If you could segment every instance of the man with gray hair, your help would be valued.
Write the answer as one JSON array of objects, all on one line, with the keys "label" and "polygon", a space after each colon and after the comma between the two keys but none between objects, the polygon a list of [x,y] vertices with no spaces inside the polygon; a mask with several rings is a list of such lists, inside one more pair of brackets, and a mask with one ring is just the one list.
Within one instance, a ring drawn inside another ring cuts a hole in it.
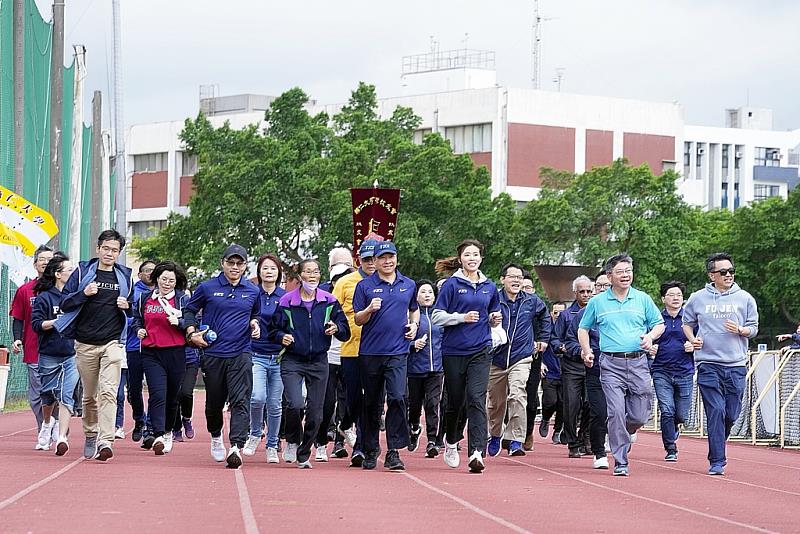
[{"label": "man with gray hair", "polygon": [[[586,368],[579,354],[571,354],[567,349],[567,338],[569,326],[581,310],[586,306],[593,294],[593,282],[586,275],[581,275],[574,280],[572,284],[575,299],[568,309],[560,314],[554,325],[554,334],[551,340],[554,353],[561,359],[561,379],[563,403],[563,417],[562,442],[566,442],[568,446],[568,457],[577,458],[589,454],[586,447],[588,439],[588,423],[589,415],[588,404],[584,395],[586,375]],[[578,424],[580,418],[580,434],[578,430]]]},{"label": "man with gray hair", "polygon": [[[607,401],[608,431],[609,442],[615,462],[613,474],[617,476],[629,476],[628,454],[636,432],[650,418],[652,391],[647,354],[652,348],[654,339],[660,337],[664,330],[664,321],[659,310],[649,295],[632,287],[633,277],[633,262],[630,256],[624,253],[610,257],[604,267],[612,287],[590,300],[579,323],[578,336],[585,365],[591,368],[595,363],[595,358],[599,358],[601,385]],[[598,329],[600,354],[595,355],[590,345],[590,330],[594,328]]]}]

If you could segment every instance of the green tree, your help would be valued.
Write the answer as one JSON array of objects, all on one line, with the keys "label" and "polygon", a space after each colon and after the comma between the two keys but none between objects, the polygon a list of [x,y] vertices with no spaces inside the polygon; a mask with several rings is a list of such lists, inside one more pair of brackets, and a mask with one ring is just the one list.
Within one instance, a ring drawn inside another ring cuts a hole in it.
[{"label": "green tree", "polygon": [[224,245],[236,241],[254,254],[272,250],[291,263],[311,254],[322,257],[334,246],[352,242],[350,187],[369,187],[377,180],[381,187],[396,187],[402,189],[397,234],[401,270],[411,277],[432,276],[434,260],[454,254],[456,245],[462,238],[473,237],[488,243],[486,268],[490,274],[498,270],[506,237],[514,219],[513,201],[505,194],[492,199],[488,170],[475,167],[468,155],[454,155],[448,142],[437,134],[427,136],[421,146],[413,143],[413,133],[421,122],[409,108],[397,107],[389,118],[379,118],[375,87],[361,83],[341,111],[332,117],[322,114],[312,116],[307,113],[308,96],[299,89],[291,89],[275,100],[265,114],[266,127],[262,131],[255,125],[236,131],[227,124],[215,129],[203,115],[186,122],[181,137],[188,151],[198,155],[199,162],[188,216],[172,215],[166,228],[154,238],[135,241],[134,247],[142,257],[169,257],[198,269],[196,276],[217,269]]}]

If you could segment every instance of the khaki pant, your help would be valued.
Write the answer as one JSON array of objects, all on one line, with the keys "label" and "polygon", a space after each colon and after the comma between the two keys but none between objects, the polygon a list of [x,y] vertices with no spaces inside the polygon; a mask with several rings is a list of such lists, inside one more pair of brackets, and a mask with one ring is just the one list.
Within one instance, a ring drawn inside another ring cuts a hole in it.
[{"label": "khaki pant", "polygon": [[[524,442],[526,437],[526,426],[527,418],[526,414],[527,400],[526,384],[531,371],[532,357],[528,357],[517,362],[507,369],[502,369],[494,365],[490,366],[489,381],[487,395],[487,408],[489,423],[490,436],[501,437],[506,440]],[[504,431],[503,427],[506,410],[508,414],[508,419]]]},{"label": "khaki pant", "polygon": [[98,445],[113,443],[115,430],[117,405],[117,394],[120,378],[122,362],[125,356],[125,346],[115,340],[104,345],[93,345],[75,342],[77,365],[83,388],[83,416],[82,420],[84,433],[88,437],[96,436]]}]

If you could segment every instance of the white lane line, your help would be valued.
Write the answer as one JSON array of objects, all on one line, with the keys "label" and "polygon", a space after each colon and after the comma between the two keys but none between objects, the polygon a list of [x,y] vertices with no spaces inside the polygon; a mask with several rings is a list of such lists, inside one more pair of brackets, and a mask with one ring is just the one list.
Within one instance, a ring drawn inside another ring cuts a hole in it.
[{"label": "white lane line", "polygon": [[[800,466],[794,466],[772,463],[774,462],[768,462],[743,458],[734,457],[729,455],[726,457],[731,460],[741,461],[774,467],[796,470],[800,470]],[[682,449],[680,454],[687,454],[705,456],[702,452],[687,451]],[[641,445],[641,446],[645,447],[663,449],[663,447],[654,445],[642,444],[637,443],[637,447]],[[691,438],[696,440],[703,439],[701,438]]]},{"label": "white lane line", "polygon": [[695,510],[679,505],[667,502],[611,487],[568,475],[562,473],[509,458],[500,458],[503,460],[515,463],[545,472],[557,476],[594,487],[624,495],[633,498],[649,502],[703,517],[753,531],[771,534],[778,534],[777,532],[762,528],[757,526],[739,522],[722,517]]},{"label": "white lane line", "polygon": [[0,502],[0,510],[1,510],[13,504],[30,493],[54,480],[74,467],[84,460],[84,458],[80,457],[49,476],[31,485],[12,496]]},{"label": "white lane line", "polygon": [[800,493],[788,490],[784,490],[780,489],[732,479],[724,476],[710,476],[704,473],[700,473],[696,471],[692,471],[668,465],[664,465],[640,460],[636,459],[636,463],[639,463],[665,469],[681,472],[712,479],[722,482],[744,485],[762,490],[766,490],[789,495],[800,497]]},{"label": "white lane line", "polygon": [[406,472],[402,472],[401,474],[418,484],[436,493],[454,501],[466,509],[471,511],[502,526],[520,534],[532,534],[531,532],[500,517],[494,515],[465,500],[432,485]]},{"label": "white lane line", "polygon": [[235,469],[235,478],[239,497],[239,501],[246,534],[259,534],[259,530],[254,515],[246,484],[241,469]]},{"label": "white lane line", "polygon": [[31,428],[25,429],[14,432],[8,434],[0,435],[0,438],[4,438],[14,436],[23,433],[35,430],[37,429],[37,427],[33,427]]}]

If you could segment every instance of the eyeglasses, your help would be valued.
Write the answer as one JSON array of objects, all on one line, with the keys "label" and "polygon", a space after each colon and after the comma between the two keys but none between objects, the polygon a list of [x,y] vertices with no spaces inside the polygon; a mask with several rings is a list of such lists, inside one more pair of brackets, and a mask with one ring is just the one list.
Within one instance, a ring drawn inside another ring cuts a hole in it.
[{"label": "eyeglasses", "polygon": [[175,284],[177,280],[173,279],[166,279],[162,277],[161,277],[159,278],[158,279],[159,283],[166,284]]},{"label": "eyeglasses", "polygon": [[713,273],[717,273],[721,275],[722,276],[728,276],[728,274],[733,275],[735,274],[735,268],[731,267],[733,268],[725,269],[721,269],[714,271],[711,272]]},{"label": "eyeglasses", "polygon": [[322,272],[318,269],[314,270],[303,270],[302,273],[310,276],[319,276],[321,273]]},{"label": "eyeglasses", "polygon": [[242,268],[245,264],[245,262],[239,261],[237,261],[225,260],[225,264],[231,267],[237,267]]},{"label": "eyeglasses", "polygon": [[610,283],[596,283],[595,286],[598,289],[606,289],[612,286],[611,285]]},{"label": "eyeglasses", "polygon": [[506,275],[505,278],[507,278],[511,280],[522,280],[524,276],[520,275]]},{"label": "eyeglasses", "polygon": [[120,253],[120,249],[115,248],[106,246],[103,246],[99,249],[104,253],[118,254]]},{"label": "eyeglasses", "polygon": [[615,270],[614,269],[613,274],[617,275],[632,274],[634,270],[630,269],[625,269],[623,270]]},{"label": "eyeglasses", "polygon": [[667,293],[663,296],[666,297],[675,297],[682,298],[684,294],[680,293]]}]

